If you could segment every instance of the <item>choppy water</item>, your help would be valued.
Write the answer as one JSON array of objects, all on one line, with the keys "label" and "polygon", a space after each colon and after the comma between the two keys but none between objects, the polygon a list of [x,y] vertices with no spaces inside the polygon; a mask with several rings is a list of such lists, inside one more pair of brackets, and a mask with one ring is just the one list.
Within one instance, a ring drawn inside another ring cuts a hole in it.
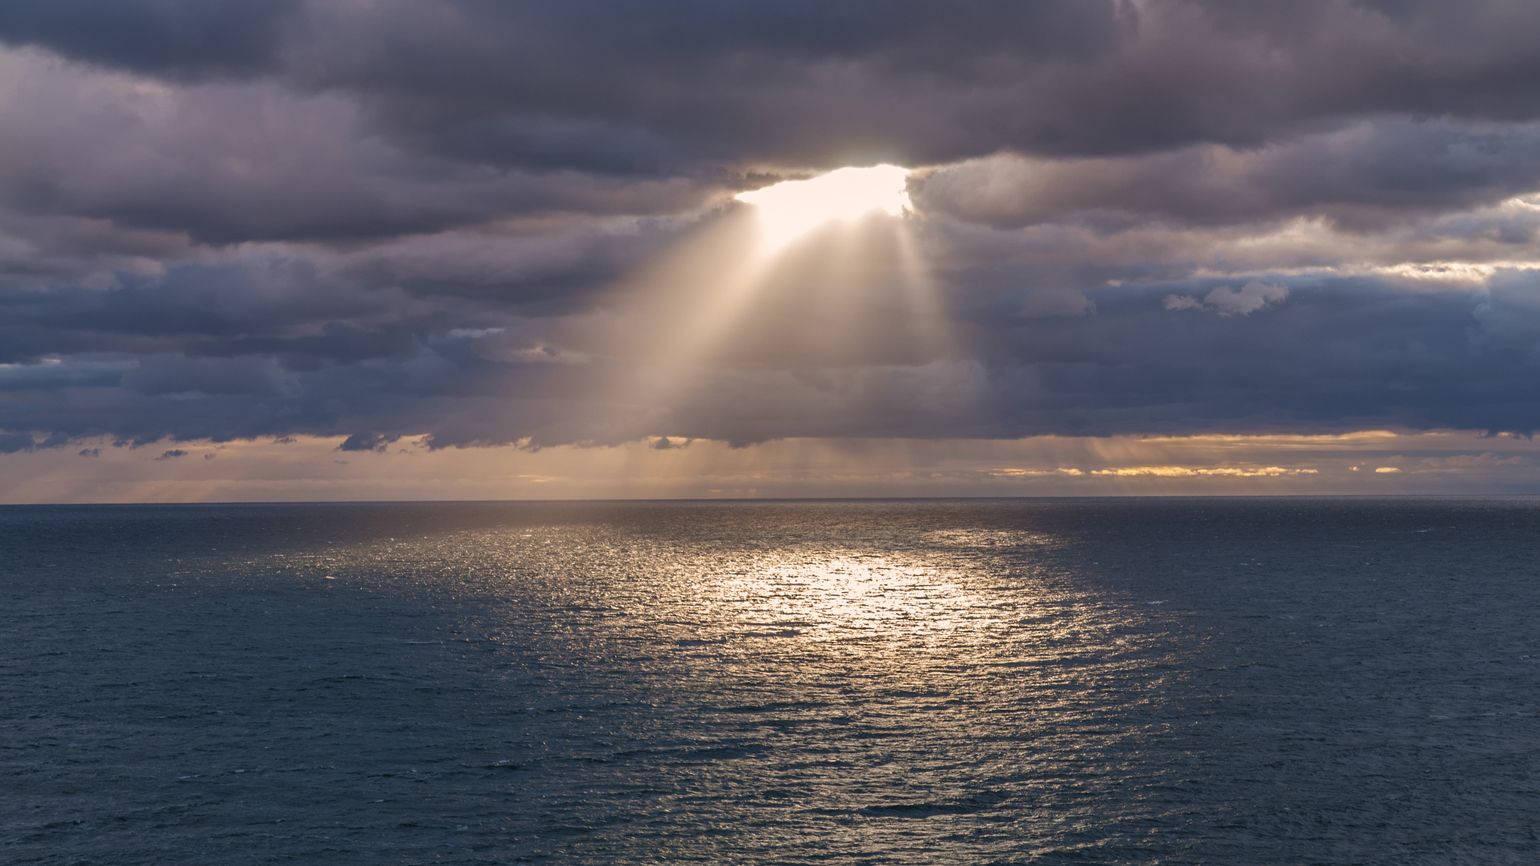
[{"label": "choppy water", "polygon": [[1269,501],[273,506],[0,509],[0,862],[64,864],[729,863],[935,863],[1534,864],[1540,859],[1540,504],[1534,501]]}]

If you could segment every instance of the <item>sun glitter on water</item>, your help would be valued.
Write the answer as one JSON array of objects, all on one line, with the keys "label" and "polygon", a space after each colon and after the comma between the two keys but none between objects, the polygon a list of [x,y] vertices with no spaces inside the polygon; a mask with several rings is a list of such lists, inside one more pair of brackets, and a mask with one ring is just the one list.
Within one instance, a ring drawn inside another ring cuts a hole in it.
[{"label": "sun glitter on water", "polygon": [[890,163],[864,167],[845,167],[809,179],[788,181],[737,194],[734,199],[755,207],[766,245],[773,249],[782,247],[812,230],[833,222],[849,222],[877,213],[897,217],[912,209],[907,182],[910,170]]}]

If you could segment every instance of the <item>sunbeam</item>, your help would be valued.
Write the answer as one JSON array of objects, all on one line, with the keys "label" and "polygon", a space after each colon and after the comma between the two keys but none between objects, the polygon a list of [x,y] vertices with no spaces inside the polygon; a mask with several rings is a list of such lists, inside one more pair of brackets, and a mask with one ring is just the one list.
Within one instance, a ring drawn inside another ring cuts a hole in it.
[{"label": "sunbeam", "polygon": [[737,205],[705,218],[699,227],[615,288],[611,336],[601,341],[612,348],[613,372],[605,395],[590,405],[608,407],[608,417],[593,419],[593,426],[619,438],[684,435],[690,418],[709,417],[710,393],[732,371],[775,369],[778,360],[791,355],[826,369],[844,369],[863,360],[904,367],[928,364],[946,355],[950,337],[944,307],[914,234],[924,225],[906,191],[907,168],[880,165],[839,169],[810,179],[784,182],[734,196]]}]

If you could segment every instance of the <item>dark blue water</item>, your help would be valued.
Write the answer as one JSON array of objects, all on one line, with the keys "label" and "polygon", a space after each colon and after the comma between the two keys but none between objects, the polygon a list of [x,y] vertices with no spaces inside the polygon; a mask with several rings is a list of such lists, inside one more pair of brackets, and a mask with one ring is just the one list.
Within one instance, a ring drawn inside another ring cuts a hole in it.
[{"label": "dark blue water", "polygon": [[0,508],[0,861],[8,864],[935,863],[1528,864],[1540,862],[1540,509],[1537,501],[1170,501]]}]

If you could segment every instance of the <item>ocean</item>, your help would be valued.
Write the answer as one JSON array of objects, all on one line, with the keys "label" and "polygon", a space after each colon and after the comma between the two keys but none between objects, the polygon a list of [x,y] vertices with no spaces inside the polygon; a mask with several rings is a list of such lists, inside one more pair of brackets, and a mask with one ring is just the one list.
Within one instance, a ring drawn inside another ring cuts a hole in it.
[{"label": "ocean", "polygon": [[1540,500],[1165,499],[671,503],[535,503],[0,507],[0,864],[1397,864],[1537,864],[1540,848]]}]

